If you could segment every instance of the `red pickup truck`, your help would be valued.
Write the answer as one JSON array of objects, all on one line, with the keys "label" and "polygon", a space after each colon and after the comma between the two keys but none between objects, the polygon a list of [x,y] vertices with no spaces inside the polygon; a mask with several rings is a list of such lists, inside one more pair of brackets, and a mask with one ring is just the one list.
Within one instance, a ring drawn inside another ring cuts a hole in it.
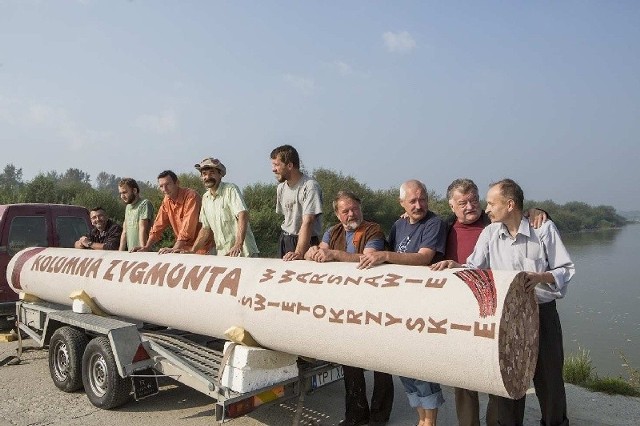
[{"label": "red pickup truck", "polygon": [[88,211],[85,207],[54,204],[11,204],[7,205],[0,205],[0,329],[4,329],[15,314],[15,302],[19,297],[8,285],[6,277],[6,268],[11,257],[23,248],[35,246],[48,247],[73,247],[75,241],[83,235],[87,235],[91,227]]}]

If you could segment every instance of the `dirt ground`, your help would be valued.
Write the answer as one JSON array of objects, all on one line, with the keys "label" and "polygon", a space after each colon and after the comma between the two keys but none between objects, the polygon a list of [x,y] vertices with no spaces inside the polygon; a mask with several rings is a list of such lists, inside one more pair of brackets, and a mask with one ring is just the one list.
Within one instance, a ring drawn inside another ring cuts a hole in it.
[{"label": "dirt ground", "polygon": [[[161,390],[160,394],[137,402],[133,401],[115,410],[105,411],[92,406],[83,392],[63,393],[55,387],[49,375],[47,350],[34,348],[32,340],[25,340],[25,351],[19,364],[0,366],[0,393],[2,397],[0,405],[0,425],[98,425],[121,426],[134,424],[140,426],[167,424],[211,425],[214,421],[212,400],[192,389],[167,379],[160,380]],[[573,425],[638,425],[640,417],[640,398],[612,396],[589,392],[571,385],[566,385],[570,419]],[[305,396],[302,425],[336,425],[343,416],[343,385],[341,381],[329,385],[312,394]],[[286,403],[258,409],[247,416],[230,421],[228,425],[291,425],[296,407],[296,400]],[[396,376],[394,409],[388,426],[415,425],[417,416],[408,405],[401,383]],[[438,425],[456,425],[456,419],[452,388],[444,387],[446,403],[439,410]],[[539,417],[538,403],[532,388],[528,394],[525,425],[537,425]],[[16,353],[17,342],[0,342],[0,361]],[[481,405],[486,407],[486,396],[481,396]],[[372,377],[368,375],[368,384],[372,383]]]}]

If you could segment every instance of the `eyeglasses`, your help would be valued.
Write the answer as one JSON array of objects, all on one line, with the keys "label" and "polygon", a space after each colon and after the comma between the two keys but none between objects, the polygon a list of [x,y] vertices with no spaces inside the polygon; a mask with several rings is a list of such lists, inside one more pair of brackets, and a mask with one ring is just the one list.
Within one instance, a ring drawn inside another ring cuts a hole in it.
[{"label": "eyeglasses", "polygon": [[457,206],[462,208],[466,207],[467,204],[472,204],[470,205],[474,206],[479,204],[479,199],[475,197],[474,197],[467,200],[462,200],[457,202],[456,204]]}]

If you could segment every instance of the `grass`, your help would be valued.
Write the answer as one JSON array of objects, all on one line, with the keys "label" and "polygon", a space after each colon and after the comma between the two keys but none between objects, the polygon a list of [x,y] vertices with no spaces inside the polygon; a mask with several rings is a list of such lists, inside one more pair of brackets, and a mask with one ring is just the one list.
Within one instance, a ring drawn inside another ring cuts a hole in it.
[{"label": "grass", "polygon": [[579,348],[577,354],[566,357],[563,370],[563,375],[565,382],[581,386],[585,386],[595,373],[595,369],[592,365],[589,351],[584,349]]},{"label": "grass", "polygon": [[634,368],[629,365],[624,354],[619,353],[629,374],[628,381],[621,377],[599,377],[596,373],[591,360],[589,351],[584,349],[579,349],[575,355],[572,354],[565,358],[563,373],[565,382],[584,387],[590,390],[610,394],[632,396],[636,397],[640,396],[640,370]]}]

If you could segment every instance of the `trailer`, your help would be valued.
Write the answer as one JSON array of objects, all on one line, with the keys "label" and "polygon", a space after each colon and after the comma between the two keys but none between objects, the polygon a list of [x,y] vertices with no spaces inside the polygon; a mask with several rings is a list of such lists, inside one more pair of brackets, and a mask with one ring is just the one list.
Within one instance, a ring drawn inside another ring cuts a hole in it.
[{"label": "trailer", "polygon": [[33,339],[39,347],[48,348],[49,373],[56,387],[65,392],[75,392],[83,387],[89,400],[94,406],[104,409],[117,408],[133,399],[138,400],[159,393],[158,377],[169,377],[214,399],[215,420],[219,423],[242,416],[261,406],[266,406],[298,398],[297,410],[292,423],[298,425],[303,407],[304,395],[342,378],[342,366],[322,361],[308,361],[297,358],[298,375],[248,392],[237,392],[222,384],[221,379],[234,345],[228,343],[224,351],[225,341],[220,339],[165,327],[161,327],[125,318],[75,312],[69,306],[37,300],[33,301],[19,301],[16,306],[18,335],[23,333]]}]

